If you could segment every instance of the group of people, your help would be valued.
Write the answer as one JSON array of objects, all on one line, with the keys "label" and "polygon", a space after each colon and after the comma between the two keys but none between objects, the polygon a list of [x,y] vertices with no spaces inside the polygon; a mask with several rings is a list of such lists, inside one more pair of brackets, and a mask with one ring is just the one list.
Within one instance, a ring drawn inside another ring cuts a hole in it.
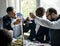
[{"label": "group of people", "polygon": [[[48,31],[49,31],[49,37],[50,37],[51,43],[52,46],[60,46],[60,19],[59,18],[60,18],[60,15],[57,15],[57,10],[53,8],[50,8],[46,11],[46,17],[47,17],[47,19],[43,19],[43,18],[42,19],[40,14],[41,14],[40,11],[39,14],[37,15],[36,13],[36,16],[34,15],[30,17],[33,18],[35,20],[35,24],[43,26],[43,27],[46,27],[50,29]],[[43,14],[44,14],[44,13]],[[39,15],[39,16],[38,15]],[[37,27],[37,26],[36,27]]]},{"label": "group of people", "polygon": [[[43,7],[39,7],[41,8],[37,8],[36,13],[36,15],[30,15],[30,17],[34,19],[35,23],[36,26],[35,26],[34,30],[30,31],[34,33],[29,34],[31,35],[30,38],[32,35],[33,39],[35,37],[36,40],[42,42],[43,43],[47,43],[51,42],[51,45],[54,46],[60,46],[60,42],[59,44],[60,40],[60,26],[59,28],[60,24],[59,23],[60,19],[59,21],[60,15],[57,15],[57,10],[53,8],[48,8],[46,12],[45,11]],[[42,17],[42,15],[43,17],[45,12],[46,16],[47,19],[43,19]],[[44,40],[44,35],[46,35],[46,40]]]},{"label": "group of people", "polygon": [[[47,11],[45,12],[45,9],[43,7],[40,7],[36,9],[35,13],[36,15],[33,14],[32,12],[29,13],[30,17],[32,18],[32,20],[29,19],[29,17],[26,18],[26,19],[23,18],[22,14],[19,13],[16,13],[15,9],[13,7],[9,7],[6,9],[7,15],[3,16],[3,29],[12,30],[13,31],[13,36],[15,38],[19,37],[21,35],[21,31],[20,30],[21,30],[21,27],[20,26],[21,26],[21,22],[22,22],[22,26],[23,26],[23,34],[24,32],[28,32],[29,31],[29,28],[31,31],[30,31],[30,36],[28,37],[28,40],[33,41],[35,40],[41,42],[41,43],[48,43],[51,42],[51,44],[52,46],[60,46],[60,43],[59,42],[60,42],[60,33],[59,33],[60,31],[59,30],[60,30],[60,24],[59,23],[60,23],[60,19],[59,18],[60,18],[60,16],[57,15],[57,10],[53,8],[48,8]],[[12,38],[7,34],[7,38],[8,38],[8,36],[9,36],[9,40],[8,41],[10,40],[9,44],[12,41]],[[46,14],[46,17],[47,19],[43,19],[44,13]],[[46,38],[45,38],[46,40],[44,40],[44,36],[46,36]],[[21,19],[21,16],[22,16],[22,19]],[[30,20],[32,23],[30,23]],[[5,37],[5,36],[4,36]],[[11,39],[11,40],[10,40]]]}]

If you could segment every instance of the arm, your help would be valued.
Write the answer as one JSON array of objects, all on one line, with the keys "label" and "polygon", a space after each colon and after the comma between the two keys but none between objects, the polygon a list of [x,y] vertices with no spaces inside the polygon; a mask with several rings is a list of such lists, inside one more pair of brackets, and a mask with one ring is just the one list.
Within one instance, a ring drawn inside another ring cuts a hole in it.
[{"label": "arm", "polygon": [[21,24],[21,19],[14,19],[16,20],[12,21],[11,26],[12,28]]},{"label": "arm", "polygon": [[35,23],[40,24],[42,26],[54,29],[60,29],[60,19],[57,21],[52,22],[48,20],[46,20],[42,18],[36,16],[35,19]]}]

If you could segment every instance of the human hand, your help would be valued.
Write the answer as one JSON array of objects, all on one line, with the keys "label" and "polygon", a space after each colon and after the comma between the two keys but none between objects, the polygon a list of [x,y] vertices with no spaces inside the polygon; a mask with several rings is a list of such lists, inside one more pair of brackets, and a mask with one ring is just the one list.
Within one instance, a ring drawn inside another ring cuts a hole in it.
[{"label": "human hand", "polygon": [[20,23],[21,23],[21,19],[18,19],[12,24],[16,25]]},{"label": "human hand", "polygon": [[33,19],[36,17],[33,13],[30,13],[30,17]]},{"label": "human hand", "polygon": [[30,20],[28,16],[26,19],[26,22],[29,22]]}]

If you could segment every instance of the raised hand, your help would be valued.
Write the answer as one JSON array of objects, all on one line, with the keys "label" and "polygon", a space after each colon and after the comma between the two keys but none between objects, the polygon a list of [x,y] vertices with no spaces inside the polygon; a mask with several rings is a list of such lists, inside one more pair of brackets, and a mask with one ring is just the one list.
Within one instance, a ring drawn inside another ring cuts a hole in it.
[{"label": "raised hand", "polygon": [[16,25],[20,23],[21,23],[21,19],[18,19],[12,24]]},{"label": "raised hand", "polygon": [[30,17],[34,19],[36,16],[32,13],[30,13]]}]

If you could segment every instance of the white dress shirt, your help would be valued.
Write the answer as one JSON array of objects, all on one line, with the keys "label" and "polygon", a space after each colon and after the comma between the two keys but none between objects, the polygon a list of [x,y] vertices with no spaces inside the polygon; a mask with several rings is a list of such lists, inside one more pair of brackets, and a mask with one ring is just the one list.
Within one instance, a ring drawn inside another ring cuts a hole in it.
[{"label": "white dress shirt", "polygon": [[41,18],[36,16],[35,21],[35,23],[40,24],[42,26],[53,29],[60,29],[60,19],[56,21],[54,21],[52,22],[46,19]]},{"label": "white dress shirt", "polygon": [[38,24],[36,24],[36,28],[35,29],[37,35],[38,30],[40,27],[40,25]]},{"label": "white dress shirt", "polygon": [[11,27],[13,28],[13,37],[16,38],[20,35],[21,31],[20,33],[21,26],[20,28],[20,23],[16,25],[12,24],[16,21],[16,19],[12,19]]}]

